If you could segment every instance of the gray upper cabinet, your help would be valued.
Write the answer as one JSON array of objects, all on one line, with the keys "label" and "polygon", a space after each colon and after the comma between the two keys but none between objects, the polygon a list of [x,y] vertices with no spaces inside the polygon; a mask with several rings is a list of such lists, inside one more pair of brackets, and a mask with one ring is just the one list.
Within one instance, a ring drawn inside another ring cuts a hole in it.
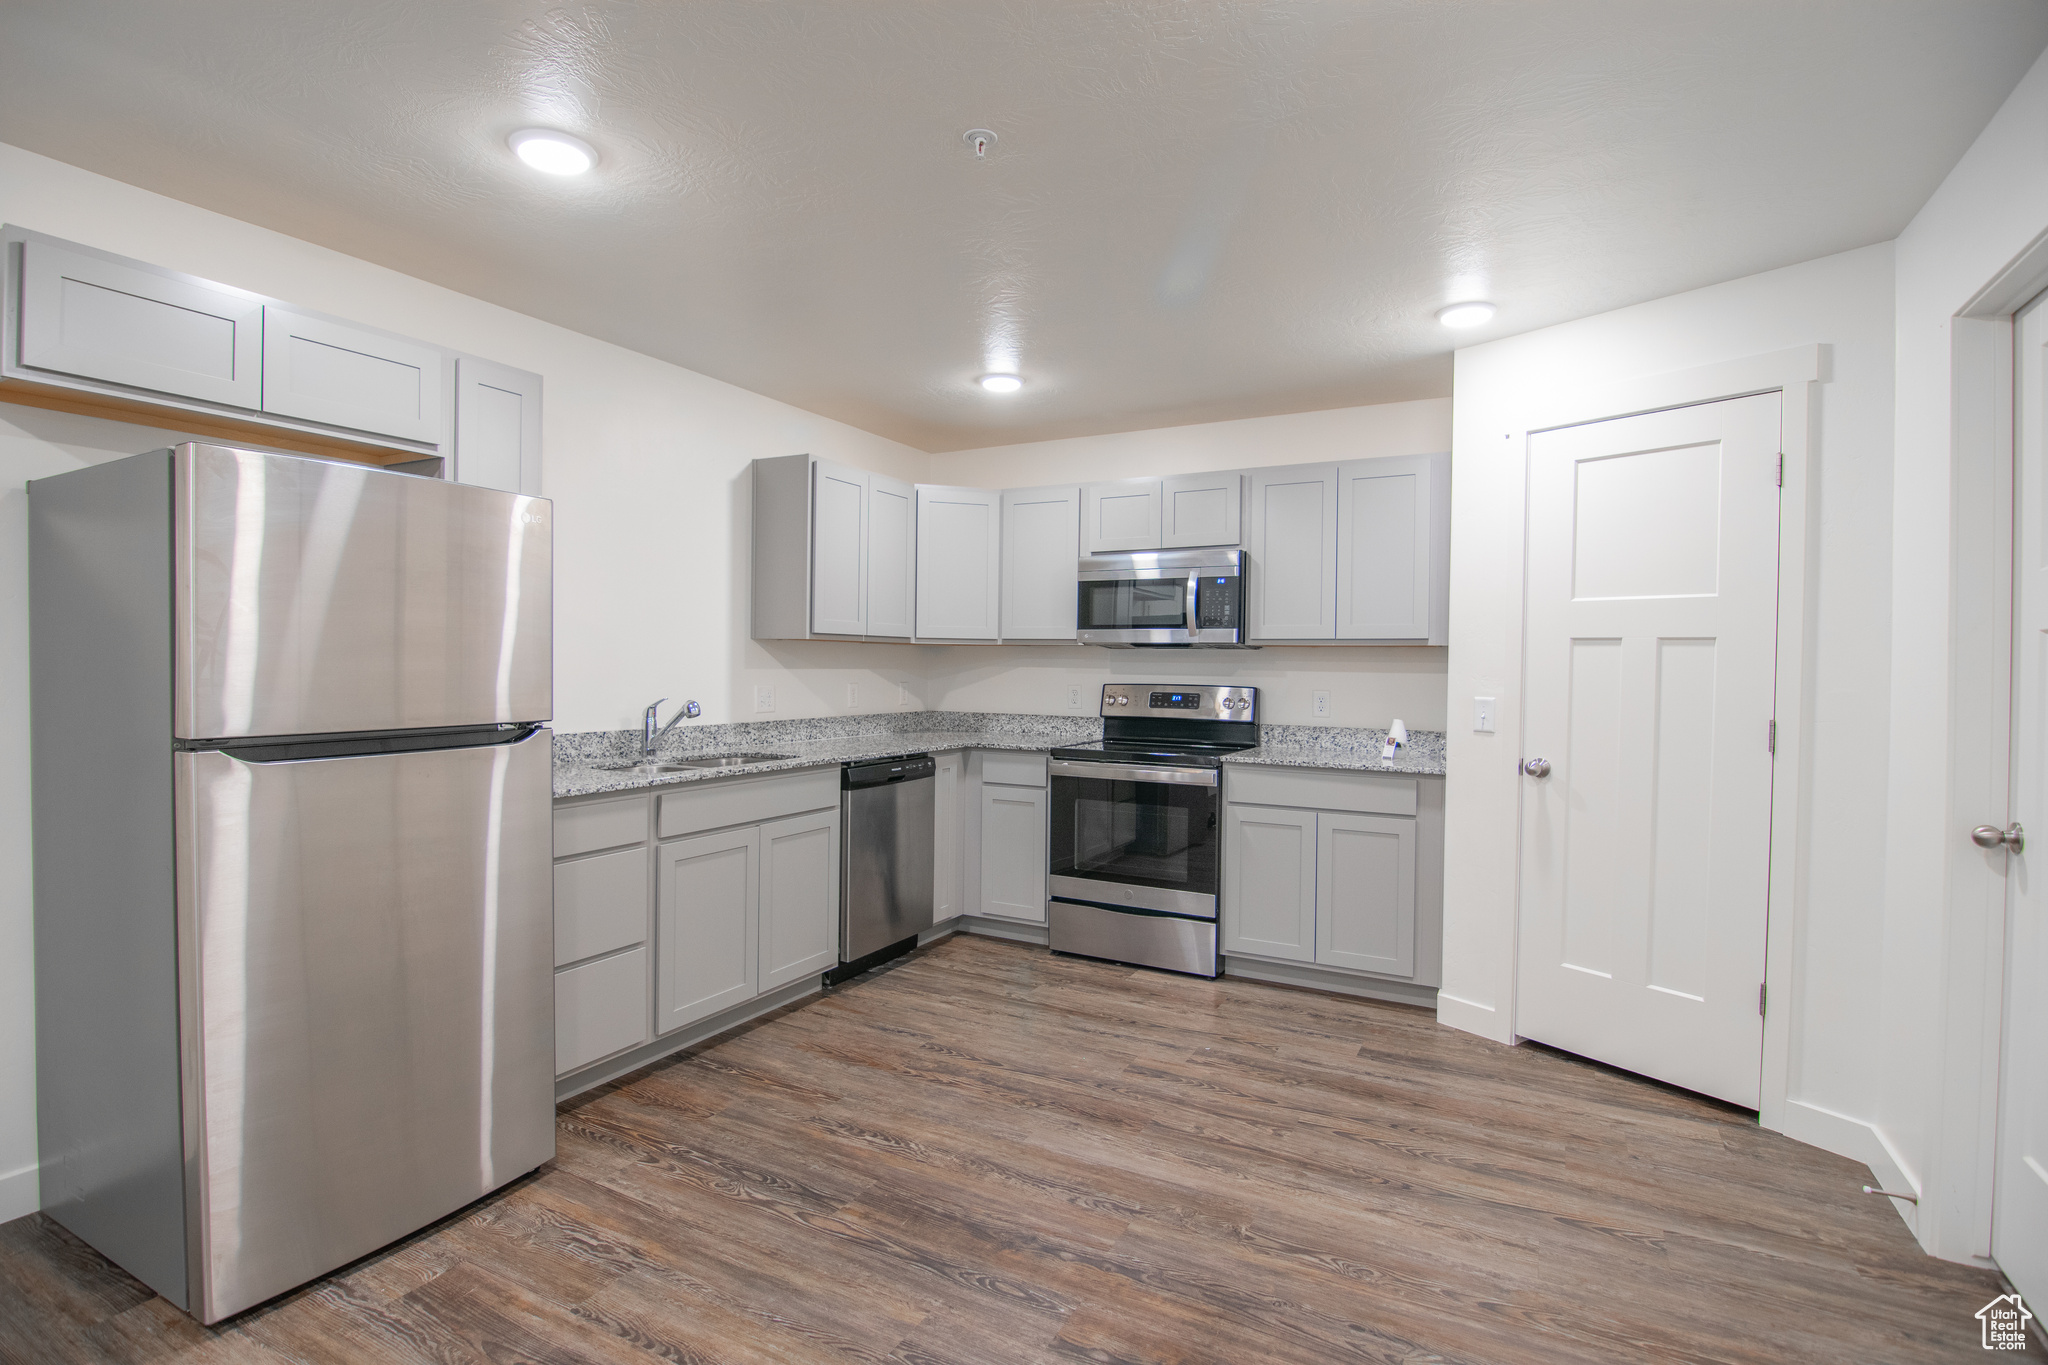
[{"label": "gray upper cabinet", "polygon": [[1119,481],[1087,485],[1083,490],[1083,540],[1088,554],[1154,550],[1160,547],[1161,519],[1161,483],[1160,479]]},{"label": "gray upper cabinet", "polygon": [[79,252],[45,240],[21,242],[20,366],[250,410],[262,405],[263,300],[240,291]]},{"label": "gray upper cabinet", "polygon": [[859,636],[866,633],[865,561],[867,540],[868,474],[819,459],[812,465],[810,628],[813,633]]},{"label": "gray upper cabinet", "polygon": [[1241,541],[1241,501],[1244,476],[1235,472],[1173,476],[1160,482],[1161,529],[1158,546],[1165,549],[1239,545]]},{"label": "gray upper cabinet", "polygon": [[532,496],[540,495],[541,376],[475,357],[463,356],[456,361],[456,405],[452,478],[459,482]]},{"label": "gray upper cabinet", "polygon": [[1336,638],[1336,564],[1340,468],[1335,463],[1254,470],[1249,475],[1251,510],[1246,546],[1250,556],[1248,634],[1251,640],[1326,640]]},{"label": "gray upper cabinet", "polygon": [[1447,584],[1439,573],[1440,564],[1447,571],[1447,556],[1441,553],[1447,541],[1448,455],[1424,455],[1351,461],[1338,466],[1337,635],[1339,639],[1441,642]]},{"label": "gray upper cabinet", "polygon": [[915,485],[878,474],[868,475],[868,532],[864,569],[866,577],[866,634],[871,637],[908,639],[914,631],[916,542]]},{"label": "gray upper cabinet", "polygon": [[263,412],[427,444],[444,442],[444,398],[449,382],[450,361],[443,350],[347,323],[336,322],[274,304],[263,308]]},{"label": "gray upper cabinet", "polygon": [[1001,496],[998,490],[917,485],[917,542],[916,635],[923,639],[998,639],[999,633],[1001,554]]},{"label": "gray upper cabinet", "polygon": [[1002,577],[1001,634],[1004,639],[1075,639],[1077,631],[1077,566],[1081,490],[1072,485],[1037,489],[1008,490],[1002,493]]}]

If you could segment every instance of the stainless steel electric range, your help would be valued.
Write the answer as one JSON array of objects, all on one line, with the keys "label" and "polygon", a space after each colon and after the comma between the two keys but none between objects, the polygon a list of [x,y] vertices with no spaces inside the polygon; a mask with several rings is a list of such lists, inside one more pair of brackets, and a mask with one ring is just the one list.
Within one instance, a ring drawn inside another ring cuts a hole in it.
[{"label": "stainless steel electric range", "polygon": [[1052,950],[1211,977],[1220,974],[1217,930],[1220,846],[1220,765],[1224,755],[1259,744],[1256,688],[1165,684],[1108,684],[1101,693],[1104,738],[1099,743],[1054,749],[1050,761],[1049,927]]}]

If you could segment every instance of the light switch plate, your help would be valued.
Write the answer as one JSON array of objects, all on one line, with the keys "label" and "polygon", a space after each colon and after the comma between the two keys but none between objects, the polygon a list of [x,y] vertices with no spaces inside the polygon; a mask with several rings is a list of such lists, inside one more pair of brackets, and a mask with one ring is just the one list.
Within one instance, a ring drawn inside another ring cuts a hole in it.
[{"label": "light switch plate", "polygon": [[1496,698],[1489,696],[1474,696],[1473,731],[1480,733],[1495,733]]},{"label": "light switch plate", "polygon": [[845,686],[845,706],[850,709],[857,707],[858,703],[858,685],[849,681]]},{"label": "light switch plate", "polygon": [[907,682],[899,682],[898,689],[897,702],[898,708],[904,708],[912,705],[912,695]]},{"label": "light switch plate", "polygon": [[773,712],[775,708],[774,699],[774,690],[772,685],[756,685],[754,689],[754,710],[758,713]]},{"label": "light switch plate", "polygon": [[1321,719],[1331,718],[1332,713],[1332,693],[1327,690],[1317,690],[1312,693],[1313,701],[1312,710],[1314,718]]}]

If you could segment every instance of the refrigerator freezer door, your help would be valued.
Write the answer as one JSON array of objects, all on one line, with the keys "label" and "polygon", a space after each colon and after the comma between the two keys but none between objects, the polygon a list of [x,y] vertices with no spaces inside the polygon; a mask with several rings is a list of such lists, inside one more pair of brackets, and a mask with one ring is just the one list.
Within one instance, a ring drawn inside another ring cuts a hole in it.
[{"label": "refrigerator freezer door", "polygon": [[217,750],[176,754],[181,1023],[188,1040],[184,1091],[193,1313],[206,1323],[234,1314],[413,1232],[553,1156],[553,964],[549,732],[519,742],[489,747],[279,763],[249,763]]},{"label": "refrigerator freezer door", "polygon": [[541,499],[337,462],[187,443],[175,450],[173,482],[176,642],[174,734],[183,739],[360,732],[547,720],[551,715],[551,506]]}]

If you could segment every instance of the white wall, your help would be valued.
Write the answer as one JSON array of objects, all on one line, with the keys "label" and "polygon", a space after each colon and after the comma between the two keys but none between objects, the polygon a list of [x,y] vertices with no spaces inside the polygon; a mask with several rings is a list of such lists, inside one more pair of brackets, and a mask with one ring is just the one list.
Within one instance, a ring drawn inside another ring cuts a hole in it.
[{"label": "white wall", "polygon": [[1827,347],[1811,425],[1818,508],[1808,548],[1811,575],[1800,849],[1805,875],[1795,910],[1799,927],[1795,999],[1775,1003],[1794,1012],[1789,1091],[1801,1107],[1801,1136],[1869,1160],[1885,1068],[1878,1037],[1888,700],[1893,370],[1893,247],[1881,244],[1465,350],[1457,354],[1456,374],[1449,707],[1454,716],[1468,715],[1471,696],[1497,695],[1502,723],[1492,736],[1454,727],[1450,733],[1443,1019],[1499,1039],[1512,1037],[1519,745],[1524,431],[1532,415],[1621,381],[1695,368],[1818,342]]},{"label": "white wall", "polygon": [[2042,57],[1897,241],[1897,393],[1891,612],[1898,625],[1892,652],[1882,989],[1886,1018],[1879,1045],[1887,1062],[1879,1122],[1922,1196],[1917,1231],[1929,1250],[1957,1259],[1988,1254],[2007,859],[1984,856],[1962,838],[1971,824],[2005,821],[2005,661],[2001,600],[2010,566],[1983,547],[1998,544],[2007,513],[1996,494],[2010,476],[2009,436],[1995,428],[2009,400],[1999,388],[2003,324],[1961,319],[2006,313],[2048,282],[2048,137],[2048,56]]},{"label": "white wall", "polygon": [[[1275,723],[1383,726],[1396,717],[1417,728],[1443,729],[1445,650],[1426,647],[1270,647],[1255,651],[1207,651],[1186,654],[1049,644],[933,652],[928,703],[935,709],[1096,712],[1102,682],[1117,680],[1259,685],[1262,718]],[[973,487],[1016,487],[1435,452],[1450,449],[1450,399],[1424,400],[984,448],[930,457],[927,480]],[[1313,692],[1331,691],[1332,714],[1321,722],[1312,715]],[[1074,688],[1079,688],[1079,705],[1069,705]]]},{"label": "white wall", "polygon": [[[899,680],[922,693],[925,649],[863,644],[757,645],[746,638],[746,469],[754,457],[807,451],[907,478],[924,477],[924,453],[682,369],[333,252],[0,144],[0,219],[489,357],[544,375],[544,492],[556,501],[556,725],[562,730],[631,727],[645,704],[659,696],[699,699],[707,721],[753,718],[752,686],[774,685],[777,717],[845,712],[845,684],[857,683],[859,710],[894,706]],[[0,1221],[35,1208],[31,930],[29,867],[24,483],[29,479],[165,445],[181,433],[0,404]]]}]

